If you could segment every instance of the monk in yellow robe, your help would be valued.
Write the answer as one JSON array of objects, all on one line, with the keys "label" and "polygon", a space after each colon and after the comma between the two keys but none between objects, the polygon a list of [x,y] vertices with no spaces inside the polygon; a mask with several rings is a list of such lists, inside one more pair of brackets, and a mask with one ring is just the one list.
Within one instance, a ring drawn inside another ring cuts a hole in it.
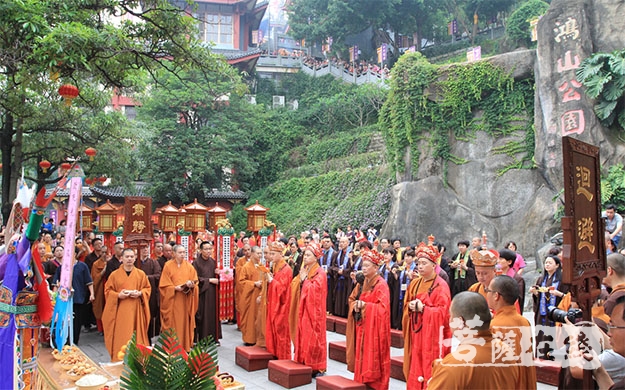
[{"label": "monk in yellow robe", "polygon": [[134,267],[136,257],[133,249],[127,248],[122,253],[122,265],[116,270],[112,272],[106,283],[105,288],[106,303],[102,317],[104,329],[105,344],[113,362],[118,361],[118,355],[122,346],[127,344],[135,331],[137,343],[143,345],[151,345],[147,335],[147,328],[150,317],[149,302],[151,287],[144,272]]},{"label": "monk in yellow robe", "polygon": [[519,286],[517,280],[507,275],[500,275],[493,279],[487,289],[487,301],[490,309],[497,314],[492,318],[490,325],[493,337],[500,339],[510,346],[513,353],[506,357],[507,364],[521,365],[523,375],[527,380],[529,385],[534,385],[530,389],[536,389],[536,369],[534,363],[532,344],[532,333],[530,323],[525,317],[518,313],[515,304],[519,295]]},{"label": "monk in yellow robe", "polygon": [[91,268],[91,274],[93,282],[95,299],[92,303],[92,308],[94,316],[96,319],[98,330],[103,333],[102,316],[104,310],[105,300],[104,289],[106,281],[104,277],[106,265],[106,259],[111,257],[107,252],[107,248],[103,246],[101,251],[102,255],[94,262]]},{"label": "monk in yellow robe", "polygon": [[456,336],[460,338],[460,344],[455,352],[450,353],[442,359],[434,362],[432,370],[432,377],[428,385],[428,390],[473,389],[489,390],[502,389],[525,389],[536,388],[536,382],[524,375],[522,366],[511,364],[504,359],[514,351],[502,340],[494,338],[490,331],[491,315],[487,302],[479,293],[467,292],[457,293],[452,302],[450,311],[451,315],[450,324]]},{"label": "monk in yellow robe", "polygon": [[235,278],[234,291],[235,309],[236,317],[237,324],[240,324],[240,307],[239,309],[240,301],[239,296],[241,287],[239,281],[242,273],[242,269],[244,265],[248,262],[251,252],[251,248],[249,244],[245,244],[242,249],[244,254],[244,256],[238,259],[235,265],[234,278]]},{"label": "monk in yellow robe", "polygon": [[258,247],[253,247],[251,251],[250,260],[245,263],[237,276],[237,284],[239,287],[239,302],[237,308],[239,315],[239,328],[242,333],[242,338],[245,345],[253,345],[257,343],[256,328],[257,300],[261,295],[262,284],[258,267],[261,255],[261,249]]},{"label": "monk in yellow robe", "polygon": [[161,328],[163,331],[167,329],[174,329],[181,345],[187,352],[192,348],[195,329],[195,316],[198,308],[199,294],[197,287],[198,282],[198,278],[196,270],[185,258],[185,248],[181,245],[177,245],[173,247],[174,253],[173,261],[166,262],[162,272],[159,285],[161,318]]}]

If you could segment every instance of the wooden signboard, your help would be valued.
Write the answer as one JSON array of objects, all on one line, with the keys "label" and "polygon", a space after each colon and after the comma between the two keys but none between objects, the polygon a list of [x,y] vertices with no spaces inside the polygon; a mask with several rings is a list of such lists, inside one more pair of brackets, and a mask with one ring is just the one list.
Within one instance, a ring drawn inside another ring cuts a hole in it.
[{"label": "wooden signboard", "polygon": [[124,211],[125,217],[124,222],[123,237],[125,242],[150,242],[153,238],[152,208],[151,205],[152,199],[149,197],[125,197],[125,207]]},{"label": "wooden signboard", "polygon": [[584,320],[590,321],[592,304],[601,291],[601,281],[606,272],[606,253],[604,235],[604,223],[601,217],[600,171],[599,148],[567,136],[562,138],[565,205],[565,215],[562,219],[563,238],[562,267],[563,283],[570,284],[573,300],[578,303],[584,314]]}]

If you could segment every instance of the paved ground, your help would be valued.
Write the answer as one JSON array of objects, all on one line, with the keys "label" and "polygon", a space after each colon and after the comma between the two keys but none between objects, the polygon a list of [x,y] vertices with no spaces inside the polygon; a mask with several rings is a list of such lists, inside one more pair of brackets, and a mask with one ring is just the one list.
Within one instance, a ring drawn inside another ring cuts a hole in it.
[{"label": "paved ground", "polygon": [[[219,348],[219,363],[221,372],[227,372],[233,375],[237,381],[245,384],[247,390],[281,389],[282,387],[268,380],[268,370],[266,369],[252,372],[248,372],[235,364],[235,347],[242,345],[241,334],[236,329],[236,325],[226,325],[222,325],[223,337],[220,341],[221,345]],[[79,346],[93,361],[100,363],[110,362],[110,358],[104,344],[103,337],[96,332],[81,334]],[[353,374],[348,372],[345,364],[329,359],[328,360],[328,366],[327,375],[342,375],[349,378],[353,378]],[[398,390],[407,388],[405,383],[391,378],[390,383],[390,390]],[[345,341],[345,336],[332,332],[327,332],[327,341]],[[391,356],[403,355],[403,349],[391,348]],[[299,389],[316,389],[315,379],[308,385],[299,387]],[[538,390],[553,390],[555,387],[550,386],[539,383]]]}]

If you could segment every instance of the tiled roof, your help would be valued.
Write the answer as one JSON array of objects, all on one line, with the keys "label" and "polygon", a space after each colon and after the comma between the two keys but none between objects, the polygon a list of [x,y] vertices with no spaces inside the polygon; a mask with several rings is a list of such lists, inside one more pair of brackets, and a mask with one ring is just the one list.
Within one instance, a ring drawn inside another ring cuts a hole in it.
[{"label": "tiled roof", "polygon": [[[82,189],[82,196],[85,197],[93,197],[94,195],[91,188],[87,186],[83,186]],[[65,188],[58,191],[57,192],[56,197],[69,197],[70,192],[69,188]],[[53,190],[53,188],[47,188],[46,191],[46,197],[50,196]]]},{"label": "tiled roof", "polygon": [[260,55],[262,52],[262,50],[257,48],[253,48],[246,51],[240,50],[216,49],[212,49],[212,52],[223,55],[228,60],[234,60],[243,58],[254,55]]},{"label": "tiled roof", "polygon": [[229,191],[220,191],[215,190],[211,191],[204,191],[205,199],[239,199],[246,200],[248,197],[246,193],[242,191],[235,191],[237,192]]},{"label": "tiled roof", "polygon": [[148,196],[144,191],[147,186],[145,183],[135,183],[134,191],[130,190],[120,186],[112,187],[103,187],[97,186],[91,189],[95,195],[107,198],[122,198],[126,196]]}]

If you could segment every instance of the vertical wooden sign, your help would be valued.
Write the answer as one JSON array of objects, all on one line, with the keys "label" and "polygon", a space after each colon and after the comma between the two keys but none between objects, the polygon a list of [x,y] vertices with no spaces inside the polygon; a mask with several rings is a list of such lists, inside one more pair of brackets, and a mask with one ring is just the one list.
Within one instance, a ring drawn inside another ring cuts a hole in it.
[{"label": "vertical wooden sign", "polygon": [[572,296],[583,311],[584,320],[590,321],[592,304],[601,291],[601,281],[606,272],[606,253],[604,235],[604,223],[601,218],[600,171],[599,148],[567,136],[562,138],[564,181],[565,207],[565,215],[562,219],[563,238],[564,240],[562,257],[563,265],[563,282],[571,285]]}]

